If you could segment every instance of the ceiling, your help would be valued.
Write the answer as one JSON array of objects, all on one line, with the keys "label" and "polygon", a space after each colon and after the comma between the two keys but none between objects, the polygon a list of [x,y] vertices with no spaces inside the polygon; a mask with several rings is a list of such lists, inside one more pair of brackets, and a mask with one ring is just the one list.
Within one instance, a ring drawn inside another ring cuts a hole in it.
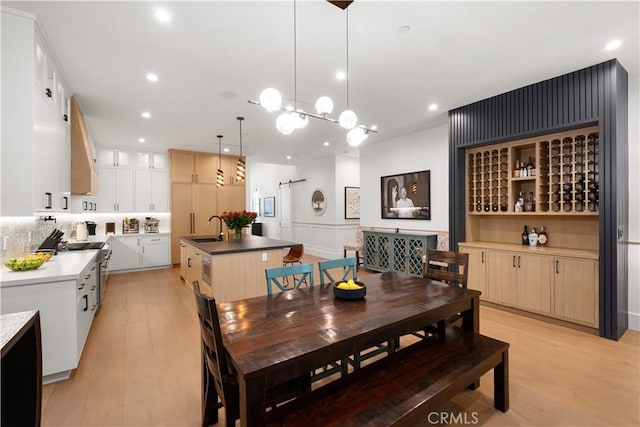
[{"label": "ceiling", "polygon": [[[293,1],[128,2],[55,2],[5,2],[1,4],[36,15],[71,90],[78,97],[94,144],[145,150],[181,149],[218,152],[217,134],[225,135],[221,142],[235,154],[239,153],[239,130],[237,116],[243,116],[243,153],[256,161],[297,165],[326,156],[342,155],[358,156],[358,150],[346,145],[346,131],[333,123],[311,119],[306,128],[284,136],[275,129],[276,115],[246,101],[257,100],[262,89],[275,86],[292,102],[294,96]],[[447,122],[447,110],[617,57],[635,80],[639,75],[639,2],[417,2],[356,0],[349,8],[349,103],[363,125],[377,125],[379,134],[371,134],[364,144],[383,143],[393,138]],[[335,102],[334,118],[346,107],[347,81],[337,81],[335,71],[346,69],[346,12],[323,0],[297,1],[297,107],[311,111],[318,96],[329,95]],[[153,17],[157,7],[166,7],[173,19],[163,24]],[[605,51],[605,44],[615,37],[624,42],[616,51]],[[149,71],[158,74],[159,82],[150,84],[144,77]],[[426,107],[436,102],[440,109],[432,112]],[[151,111],[151,119],[142,119],[142,111]]]}]

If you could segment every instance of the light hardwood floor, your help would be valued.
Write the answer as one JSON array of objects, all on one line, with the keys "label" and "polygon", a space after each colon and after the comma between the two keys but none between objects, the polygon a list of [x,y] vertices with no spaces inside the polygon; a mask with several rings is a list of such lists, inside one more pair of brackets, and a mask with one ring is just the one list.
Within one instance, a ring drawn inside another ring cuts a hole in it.
[{"label": "light hardwood floor", "polygon": [[[42,424],[46,426],[200,426],[199,333],[191,289],[179,279],[179,270],[175,268],[128,274],[111,275],[105,301],[93,324],[79,367],[69,380],[44,386]],[[438,410],[447,416],[465,417],[469,424],[478,419],[478,425],[515,426],[640,426],[640,333],[629,330],[618,343],[574,330],[482,306],[481,311],[481,332],[510,343],[510,410],[504,414],[493,409],[493,380],[491,374],[483,376],[479,390],[463,392]],[[319,258],[305,255],[305,262],[316,262]],[[464,418],[457,418],[458,424],[464,425]],[[222,409],[219,425],[224,425]],[[433,425],[427,419],[422,425]],[[432,415],[432,422],[440,415]]]}]

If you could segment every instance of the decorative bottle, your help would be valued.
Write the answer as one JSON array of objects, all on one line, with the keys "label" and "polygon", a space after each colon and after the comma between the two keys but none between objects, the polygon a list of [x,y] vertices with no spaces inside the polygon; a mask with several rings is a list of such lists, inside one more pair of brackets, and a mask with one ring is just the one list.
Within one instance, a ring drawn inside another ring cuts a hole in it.
[{"label": "decorative bottle", "polygon": [[522,234],[522,245],[528,245],[529,243],[529,235],[528,230],[526,224],[524,227],[524,230]]},{"label": "decorative bottle", "polygon": [[528,237],[530,246],[536,246],[538,241],[538,235],[535,229],[535,227],[532,227],[532,229],[529,233]]},{"label": "decorative bottle", "polygon": [[538,241],[539,245],[544,246],[547,242],[548,241],[548,237],[546,231],[544,230],[544,226],[542,226],[541,225],[540,232],[538,235]]}]

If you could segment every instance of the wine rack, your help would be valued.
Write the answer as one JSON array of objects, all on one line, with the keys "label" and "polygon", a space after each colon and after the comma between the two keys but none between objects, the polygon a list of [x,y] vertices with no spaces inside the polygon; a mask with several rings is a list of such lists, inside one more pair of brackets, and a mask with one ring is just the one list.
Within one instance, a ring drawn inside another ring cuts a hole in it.
[{"label": "wine rack", "polygon": [[563,213],[598,213],[599,193],[599,148],[597,131],[584,134],[579,134],[540,142],[540,158],[548,167],[548,172],[540,175],[543,179],[539,180],[541,201],[540,206],[541,212]]},{"label": "wine rack", "polygon": [[508,199],[509,155],[507,146],[482,150],[477,150],[468,153],[467,163],[468,191],[468,212],[473,213],[489,213],[506,212],[508,208]]},{"label": "wine rack", "polygon": [[[555,215],[572,214],[599,215],[599,141],[597,127],[582,129],[550,135],[545,139],[539,137],[467,150],[466,154],[467,188],[467,213],[474,215],[515,214],[536,214]],[[524,199],[519,208],[517,201]]]}]

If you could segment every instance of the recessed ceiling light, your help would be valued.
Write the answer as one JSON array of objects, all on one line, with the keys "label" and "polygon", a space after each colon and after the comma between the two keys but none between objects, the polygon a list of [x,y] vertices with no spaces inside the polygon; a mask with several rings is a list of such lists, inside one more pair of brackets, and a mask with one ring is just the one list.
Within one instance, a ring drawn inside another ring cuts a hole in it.
[{"label": "recessed ceiling light", "polygon": [[428,106],[429,111],[436,111],[438,109],[438,105],[435,103],[433,103]]},{"label": "recessed ceiling light", "polygon": [[146,139],[144,138],[140,138],[139,137],[138,142],[143,143],[147,142],[146,141]]},{"label": "recessed ceiling light", "polygon": [[148,73],[146,76],[146,79],[150,82],[157,82],[158,80],[158,76],[156,74],[152,73]]},{"label": "recessed ceiling light", "polygon": [[286,158],[288,160],[290,160],[292,157],[289,155],[287,155]]},{"label": "recessed ceiling light", "polygon": [[410,31],[410,26],[406,25],[402,25],[404,26],[400,26],[398,30],[401,33],[406,33]]},{"label": "recessed ceiling light", "polygon": [[169,22],[170,22],[171,18],[171,16],[169,12],[165,9],[156,9],[154,14],[157,20],[164,23]]},{"label": "recessed ceiling light", "polygon": [[224,147],[223,152],[228,153],[230,151],[229,148],[225,148]]},{"label": "recessed ceiling light", "polygon": [[605,47],[606,50],[614,50],[618,48],[622,45],[622,41],[618,39],[614,39],[614,40],[609,41]]},{"label": "recessed ceiling light", "polygon": [[144,112],[142,112],[141,115],[143,118],[149,118],[151,117],[151,113],[147,111]]},{"label": "recessed ceiling light", "polygon": [[340,80],[344,80],[346,77],[346,72],[342,71],[337,71],[335,75],[336,79]]},{"label": "recessed ceiling light", "polygon": [[330,144],[330,142],[326,141],[322,144],[325,146],[329,146]]},{"label": "recessed ceiling light", "polygon": [[371,128],[371,130],[375,130],[374,131],[378,129],[377,125],[372,125]]}]

